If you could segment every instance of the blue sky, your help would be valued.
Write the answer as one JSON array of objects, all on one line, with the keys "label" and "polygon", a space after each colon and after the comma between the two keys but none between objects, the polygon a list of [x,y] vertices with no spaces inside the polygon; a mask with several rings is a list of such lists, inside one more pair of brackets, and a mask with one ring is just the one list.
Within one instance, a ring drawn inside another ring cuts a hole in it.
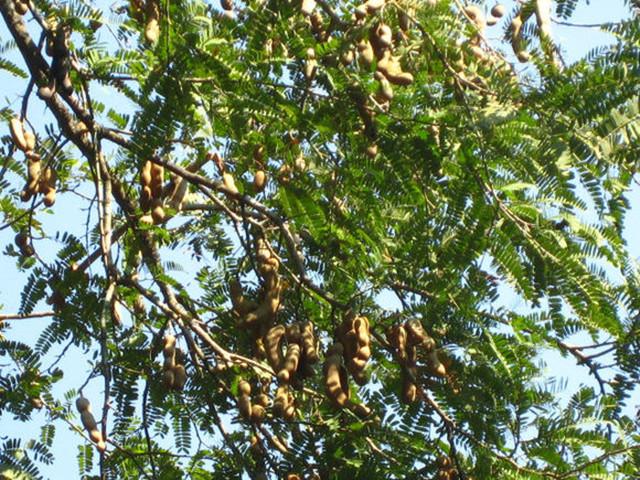
[{"label": "blue sky", "polygon": [[[42,469],[46,476],[55,479],[61,478],[70,479],[77,478],[76,455],[80,437],[70,431],[64,423],[56,422],[57,434],[53,451],[56,457],[54,464]],[[565,57],[569,62],[579,58],[595,47],[609,42],[612,38],[595,28],[582,28],[554,25],[555,38],[564,46]],[[87,212],[79,211],[75,196],[60,195],[55,207],[55,215],[39,215],[48,232],[64,231],[70,228],[79,236],[84,237],[83,227]],[[5,257],[0,257],[0,269],[3,273],[0,289],[1,313],[16,312],[19,306],[20,292],[26,277],[16,271],[14,261]],[[600,23],[621,18],[626,12],[623,0],[594,1],[587,8],[583,2],[571,22],[578,24]],[[569,391],[582,382],[592,382],[585,375],[585,371],[575,366],[573,360],[565,360],[554,354],[549,354],[543,359],[549,364],[555,365],[553,375],[567,378]],[[5,335],[12,339],[31,342],[47,324],[47,318],[12,321]],[[0,417],[0,435],[20,436],[26,439],[39,435],[36,426],[44,419],[44,411],[36,414],[35,421],[30,424],[17,423],[6,416]],[[60,365],[65,373],[64,390],[80,384],[86,377],[85,362],[80,359],[78,352],[72,352]],[[3,100],[7,99],[14,109],[19,109],[20,97],[24,84],[11,78],[4,72],[0,72],[3,88]],[[640,194],[637,190],[630,193],[634,209],[629,218],[638,218],[640,203]],[[0,247],[13,242],[14,232],[7,229],[0,231]],[[43,114],[42,105],[37,99],[33,99],[30,114],[32,119]],[[629,239],[639,238],[637,222],[628,225],[627,235]],[[95,380],[86,392],[98,398],[101,382]],[[0,43],[4,44],[9,39],[4,24],[0,28]],[[53,251],[40,241],[39,251],[45,256]],[[489,37],[500,35],[500,29],[488,30]],[[634,242],[629,243],[637,257],[640,253]],[[516,302],[514,298],[503,298],[504,303]],[[58,388],[56,393],[61,393],[64,389]],[[3,136],[7,131],[1,130]],[[1,358],[0,364],[5,363]],[[508,5],[513,2],[504,2]]]}]

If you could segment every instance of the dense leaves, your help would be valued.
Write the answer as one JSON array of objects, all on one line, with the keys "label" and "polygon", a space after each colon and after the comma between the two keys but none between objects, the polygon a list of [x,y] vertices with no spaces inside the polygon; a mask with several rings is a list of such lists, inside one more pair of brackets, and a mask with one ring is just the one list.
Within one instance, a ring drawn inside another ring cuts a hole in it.
[{"label": "dense leaves", "polygon": [[[43,421],[40,438],[28,442],[16,435],[1,438],[0,465],[6,478],[43,478],[38,468],[71,451],[56,449],[55,430],[68,425],[78,436],[77,465],[82,478],[350,478],[527,479],[630,478],[640,470],[640,441],[632,397],[640,372],[640,276],[624,235],[640,149],[640,27],[629,4],[629,19],[602,26],[616,41],[569,65],[553,40],[551,18],[569,22],[580,1],[530,0],[509,5],[501,19],[493,2],[425,1],[254,0],[213,4],[200,1],[69,2],[0,0],[0,8],[10,40],[0,51],[0,76],[21,83],[22,105],[7,104],[0,114],[35,135],[35,145],[24,146],[5,131],[0,170],[2,229],[19,235],[2,252],[26,275],[17,313],[0,315],[0,415],[26,422]],[[570,392],[545,370],[545,360],[559,354],[584,369],[580,387]],[[12,327],[41,318],[29,344],[12,339]],[[97,429],[74,407],[77,397],[89,398]],[[57,363],[71,354],[85,362],[66,372]],[[309,344],[298,330],[313,322],[316,337]],[[108,440],[102,454],[98,437]],[[315,343],[318,361],[307,346]]]}]

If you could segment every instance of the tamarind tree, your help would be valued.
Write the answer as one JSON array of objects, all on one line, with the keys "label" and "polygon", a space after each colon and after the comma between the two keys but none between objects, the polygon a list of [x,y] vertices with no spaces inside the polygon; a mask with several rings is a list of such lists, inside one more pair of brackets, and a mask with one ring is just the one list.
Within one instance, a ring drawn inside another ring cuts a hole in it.
[{"label": "tamarind tree", "polygon": [[[640,373],[640,274],[624,235],[640,152],[640,29],[631,0],[624,2],[627,18],[600,26],[613,40],[575,62],[566,61],[554,27],[570,23],[576,8],[595,8],[580,0],[524,0],[506,3],[454,0],[221,0],[138,0],[107,2],[32,0],[0,0],[3,23],[0,74],[3,85],[18,85],[20,97],[4,97],[0,165],[0,231],[4,265],[14,265],[24,283],[1,281],[3,294],[20,300],[0,314],[0,425],[39,422],[33,439],[14,428],[0,428],[0,470],[4,478],[43,478],[53,458],[77,465],[81,478],[494,479],[632,479],[640,472],[640,436],[633,398]],[[564,393],[555,382],[563,372],[549,370],[549,354],[574,365],[582,380]],[[60,446],[59,436],[70,428],[75,444]],[[13,336],[28,327],[27,338]]]}]

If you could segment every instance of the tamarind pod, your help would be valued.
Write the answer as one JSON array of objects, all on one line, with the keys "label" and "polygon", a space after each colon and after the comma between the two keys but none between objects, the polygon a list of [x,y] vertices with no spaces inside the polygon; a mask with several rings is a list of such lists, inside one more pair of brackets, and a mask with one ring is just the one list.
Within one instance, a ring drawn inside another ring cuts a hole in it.
[{"label": "tamarind pod", "polygon": [[168,204],[173,210],[179,211],[182,209],[184,200],[188,191],[188,183],[183,177],[178,177],[174,183],[174,187],[169,194]]},{"label": "tamarind pod", "polygon": [[97,429],[97,424],[93,415],[89,409],[80,412],[81,421],[84,427],[88,432]]},{"label": "tamarind pod", "polygon": [[406,350],[406,364],[410,366],[412,366],[416,364],[417,358],[417,347],[415,346],[408,346]]},{"label": "tamarind pod", "polygon": [[245,315],[252,310],[254,310],[258,307],[257,303],[244,297],[242,289],[240,282],[236,280],[232,280],[229,284],[230,293],[231,297],[233,308],[240,316]]},{"label": "tamarind pod", "polygon": [[31,150],[24,152],[26,158],[34,162],[39,162],[41,159],[41,155],[34,151]]},{"label": "tamarind pod", "polygon": [[92,441],[98,443],[104,443],[102,435],[100,431],[96,428],[89,431],[89,436]]},{"label": "tamarind pod", "polygon": [[443,377],[447,374],[445,365],[441,363],[435,350],[432,350],[428,356],[428,366],[431,373],[437,376]]},{"label": "tamarind pod", "polygon": [[262,405],[258,404],[253,404],[251,407],[251,421],[258,424],[262,422],[264,419],[266,415],[266,411],[264,407]]},{"label": "tamarind pod", "polygon": [[496,18],[500,18],[506,13],[506,9],[504,5],[498,3],[498,4],[494,5],[491,10],[491,15]]},{"label": "tamarind pod", "polygon": [[23,232],[18,232],[20,233],[17,233],[14,239],[16,245],[21,249],[28,245],[28,239],[27,235]]},{"label": "tamarind pod", "polygon": [[181,364],[176,364],[173,368],[174,381],[173,382],[173,389],[180,391],[182,391],[187,380],[187,376],[185,367]]},{"label": "tamarind pod", "polygon": [[264,320],[273,318],[278,309],[280,304],[279,289],[274,290],[276,291],[270,291],[263,301],[259,304],[257,308],[249,312],[243,317],[242,322],[245,325],[249,326],[258,323],[262,323]]},{"label": "tamarind pod", "polygon": [[369,40],[363,39],[357,44],[358,54],[359,58],[361,59],[365,66],[369,67],[373,62],[375,54],[372,46]]},{"label": "tamarind pod", "polygon": [[406,348],[407,346],[407,333],[405,328],[401,325],[397,325],[390,328],[387,332],[387,338],[393,347],[394,346],[398,353],[398,358],[402,361],[406,360],[407,356]]},{"label": "tamarind pod", "polygon": [[256,241],[256,260],[261,263],[268,261],[272,255],[267,243],[265,239],[260,237]]},{"label": "tamarind pod", "polygon": [[[380,94],[384,100],[389,101],[393,100],[394,94],[393,89],[389,81],[385,76],[381,74],[381,78],[378,78],[379,82],[379,90]],[[377,149],[373,153],[377,154]],[[374,73],[379,73],[379,70]],[[375,155],[372,156],[375,157]]]},{"label": "tamarind pod", "polygon": [[168,334],[164,336],[163,341],[163,353],[165,357],[169,356],[173,356],[175,353],[176,337],[170,334]]},{"label": "tamarind pod", "polygon": [[290,404],[286,407],[284,412],[283,415],[283,419],[287,421],[291,421],[295,416],[296,410],[295,411],[295,406]]},{"label": "tamarind pod", "polygon": [[233,1],[231,0],[221,0],[221,8],[226,11],[231,11],[233,8]]},{"label": "tamarind pod", "polygon": [[307,321],[302,324],[301,331],[301,337],[304,350],[304,354],[307,362],[311,364],[318,362],[318,355],[316,347],[314,331],[314,326],[311,321]]},{"label": "tamarind pod", "polygon": [[167,369],[163,370],[162,377],[162,383],[165,390],[172,390],[174,386],[175,381],[175,377],[173,368],[169,369]]},{"label": "tamarind pod", "polygon": [[267,180],[267,178],[266,174],[264,170],[257,170],[254,176],[253,183],[254,190],[257,194],[258,193],[262,192],[265,188]]},{"label": "tamarind pod", "polygon": [[159,7],[155,0],[147,0],[145,6],[146,20],[147,22],[145,28],[145,37],[148,42],[154,44],[158,40],[159,36],[159,26],[160,12]]},{"label": "tamarind pod", "polygon": [[154,162],[151,162],[151,171],[150,169],[151,180],[150,184],[152,197],[155,200],[161,200],[163,192],[164,176],[164,166]]},{"label": "tamarind pod", "polygon": [[270,403],[270,400],[268,395],[264,393],[262,393],[256,396],[256,403],[261,406],[265,408],[269,407]]},{"label": "tamarind pod", "polygon": [[407,86],[411,84],[414,79],[412,74],[408,72],[403,72],[401,69],[398,58],[391,55],[388,50],[379,62],[377,68],[383,73],[390,83],[401,86]]},{"label": "tamarind pod", "polygon": [[268,437],[269,441],[273,447],[277,449],[280,453],[286,454],[289,452],[286,444],[284,440],[280,439],[277,435],[272,435]]},{"label": "tamarind pod", "polygon": [[286,338],[289,343],[299,343],[301,339],[301,329],[299,323],[294,323],[286,326]]},{"label": "tamarind pod", "polygon": [[152,162],[148,159],[144,164],[140,172],[140,177],[141,185],[143,186],[147,186],[147,187],[151,185],[152,177],[151,171],[152,169]]},{"label": "tamarind pod", "polygon": [[27,130],[24,132],[25,148],[26,146],[25,152],[29,152],[34,150],[35,149],[36,139],[35,135],[31,132]]},{"label": "tamarind pod", "polygon": [[363,316],[359,316],[354,319],[353,324],[353,328],[356,333],[358,344],[360,346],[368,345],[370,342],[370,337],[369,328],[370,330],[369,322],[367,318]]},{"label": "tamarind pod", "polygon": [[283,364],[283,368],[279,371],[277,375],[279,380],[284,383],[288,382],[295,373],[298,367],[300,356],[300,347],[297,343],[292,343],[288,345],[287,350]]},{"label": "tamarind pod", "polygon": [[[375,34],[376,40],[381,49],[387,48],[391,47],[392,43],[392,32],[391,28],[387,25],[381,22],[375,30]],[[373,46],[375,50],[375,45],[373,45]]]},{"label": "tamarind pod", "polygon": [[281,344],[282,338],[286,332],[284,325],[278,325],[273,327],[268,331],[263,340],[264,342],[267,354],[267,359],[272,368],[277,372],[281,370],[281,366],[284,360],[281,349]]},{"label": "tamarind pod", "polygon": [[38,193],[39,189],[39,184],[41,172],[41,167],[40,162],[35,162],[28,159],[27,166],[28,179],[26,189],[33,194]]},{"label": "tamarind pod", "polygon": [[417,398],[417,386],[405,375],[403,375],[402,382],[402,394],[401,398],[404,403],[410,404],[415,402]]},{"label": "tamarind pod", "polygon": [[23,151],[29,150],[27,142],[25,138],[25,131],[22,123],[19,118],[13,117],[10,121],[10,131],[12,139],[17,148]]},{"label": "tamarind pod", "polygon": [[156,205],[152,210],[151,214],[153,221],[154,224],[159,224],[163,223],[166,219],[166,214],[163,207],[160,205]]},{"label": "tamarind pod", "polygon": [[312,14],[315,9],[317,4],[316,0],[302,0],[301,7],[301,12],[304,16],[308,16]]},{"label": "tamarind pod", "polygon": [[344,348],[344,357],[346,361],[348,361],[356,356],[358,347],[357,335],[354,330],[350,330],[344,335],[342,339],[342,343]]},{"label": "tamarind pod", "polygon": [[106,450],[106,444],[101,438],[101,440],[97,442],[96,446],[97,450],[101,453],[104,453]]},{"label": "tamarind pod", "polygon": [[91,411],[90,401],[87,398],[83,397],[79,397],[76,401],[76,407],[77,409],[80,413],[86,411]]},{"label": "tamarind pod", "polygon": [[232,174],[228,172],[224,172],[222,176],[223,176],[223,184],[225,188],[229,191],[228,193],[232,195],[237,195],[239,192],[236,186],[234,178]]},{"label": "tamarind pod", "polygon": [[237,402],[238,408],[241,415],[245,420],[250,420],[252,415],[252,406],[251,401],[249,395],[242,394],[238,397]]},{"label": "tamarind pod", "polygon": [[277,388],[276,395],[274,400],[273,407],[274,414],[280,416],[284,416],[285,411],[289,404],[289,397],[288,388],[286,385],[282,385]]},{"label": "tamarind pod", "polygon": [[287,475],[286,480],[301,480],[301,477],[298,475],[294,473],[290,473],[288,474]]},{"label": "tamarind pod", "polygon": [[535,8],[536,10],[536,14],[537,24],[539,28],[541,37],[544,39],[551,40],[551,0],[536,0],[536,4]]},{"label": "tamarind pod", "polygon": [[250,383],[245,380],[241,380],[238,384],[238,390],[242,396],[243,395],[248,396],[251,392],[251,387]]},{"label": "tamarind pod", "polygon": [[324,367],[325,385],[325,389],[328,397],[336,404],[341,407],[346,406],[349,396],[349,392],[347,374],[344,368],[341,364],[339,352],[342,353],[344,349],[341,343],[335,343],[328,352]]}]

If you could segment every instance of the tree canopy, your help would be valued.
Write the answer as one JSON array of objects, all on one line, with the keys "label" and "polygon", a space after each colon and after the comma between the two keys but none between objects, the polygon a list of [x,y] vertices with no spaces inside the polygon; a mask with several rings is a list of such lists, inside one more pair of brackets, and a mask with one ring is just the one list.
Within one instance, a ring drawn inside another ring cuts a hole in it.
[{"label": "tree canopy", "polygon": [[[42,478],[41,468],[59,454],[75,458],[81,478],[210,479],[631,479],[640,471],[640,433],[632,399],[640,374],[640,274],[624,235],[640,152],[640,26],[630,0],[627,19],[599,26],[615,40],[570,64],[553,30],[556,23],[569,23],[582,0],[524,0],[508,5],[457,0],[235,0],[135,0],[116,2],[0,0],[6,33],[0,52],[0,79],[22,82],[23,97],[0,105],[4,125],[0,156],[0,205],[3,252],[25,276],[25,286],[1,285],[20,297],[19,311],[0,313],[0,418],[41,423],[38,439],[1,429],[0,470],[5,478]],[[587,378],[575,391],[563,392],[548,374],[545,357],[550,351],[572,360]],[[56,429],[72,428],[81,448],[56,450]],[[12,339],[12,328],[31,321],[31,341]],[[79,355],[72,369],[57,366],[68,355]]]}]

